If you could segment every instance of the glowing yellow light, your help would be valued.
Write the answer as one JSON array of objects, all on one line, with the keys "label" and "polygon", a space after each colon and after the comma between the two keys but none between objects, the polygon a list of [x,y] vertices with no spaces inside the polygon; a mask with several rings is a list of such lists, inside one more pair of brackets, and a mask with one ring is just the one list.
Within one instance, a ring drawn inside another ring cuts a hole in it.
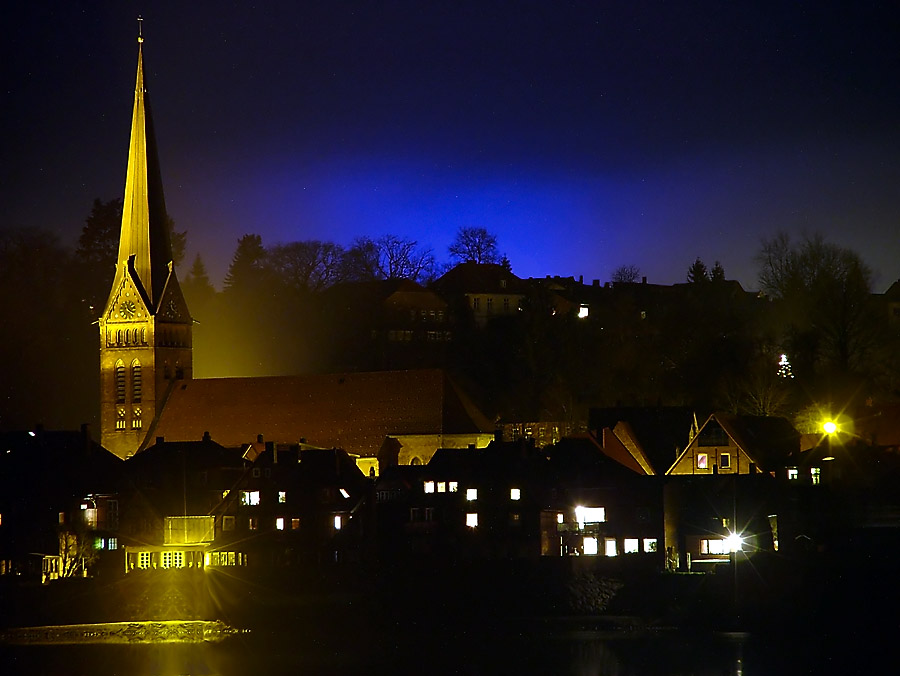
[{"label": "glowing yellow light", "polygon": [[823,424],[823,428],[826,433],[830,435],[835,433],[838,429],[837,424],[833,421],[829,420]]},{"label": "glowing yellow light", "polygon": [[726,539],[726,543],[729,551],[734,552],[741,551],[743,547],[744,542],[743,538],[739,535],[735,533],[731,533]]}]

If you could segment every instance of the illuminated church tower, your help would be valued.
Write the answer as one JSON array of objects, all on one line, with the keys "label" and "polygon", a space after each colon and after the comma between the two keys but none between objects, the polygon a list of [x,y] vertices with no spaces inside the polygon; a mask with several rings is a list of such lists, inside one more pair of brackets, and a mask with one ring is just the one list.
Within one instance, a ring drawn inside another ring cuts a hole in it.
[{"label": "illuminated church tower", "polygon": [[137,74],[123,212],[115,276],[109,297],[100,320],[101,444],[124,459],[152,443],[155,424],[171,391],[182,381],[192,379],[192,320],[174,271],[165,204],[155,138],[144,82],[142,58],[143,38],[139,37]]}]

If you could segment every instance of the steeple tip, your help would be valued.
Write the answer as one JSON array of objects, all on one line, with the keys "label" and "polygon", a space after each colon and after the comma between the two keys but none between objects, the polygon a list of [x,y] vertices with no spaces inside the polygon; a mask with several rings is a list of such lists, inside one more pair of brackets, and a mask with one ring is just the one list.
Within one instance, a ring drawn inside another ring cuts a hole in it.
[{"label": "steeple tip", "polygon": [[142,29],[143,18],[140,15],[137,19],[138,23],[139,33],[137,40],[138,44],[143,44]]}]

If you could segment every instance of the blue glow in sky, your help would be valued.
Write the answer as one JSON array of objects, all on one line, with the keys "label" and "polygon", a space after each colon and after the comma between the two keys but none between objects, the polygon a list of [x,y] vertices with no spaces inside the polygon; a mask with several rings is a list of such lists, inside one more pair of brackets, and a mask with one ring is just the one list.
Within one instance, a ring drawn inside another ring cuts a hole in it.
[{"label": "blue glow in sky", "polygon": [[349,245],[356,236],[400,235],[414,238],[446,260],[446,248],[459,226],[487,226],[519,276],[569,275],[605,281],[619,264],[637,264],[652,283],[680,283],[694,258],[723,262],[727,276],[756,288],[754,257],[763,236],[816,231],[859,252],[875,271],[875,290],[883,290],[900,275],[900,202],[895,193],[900,181],[900,34],[897,7],[873,2],[647,3],[413,2],[187,3],[164,0],[147,9],[139,2],[22,4],[0,10],[2,25],[18,27],[0,47],[4,73],[0,151],[0,226],[45,227],[74,243],[95,196],[107,200],[122,193],[136,56],[135,17],[144,11],[145,65],[159,142],[169,213],[188,234],[188,257],[200,251],[215,281],[221,281],[239,236],[257,232],[267,244],[313,238]]}]

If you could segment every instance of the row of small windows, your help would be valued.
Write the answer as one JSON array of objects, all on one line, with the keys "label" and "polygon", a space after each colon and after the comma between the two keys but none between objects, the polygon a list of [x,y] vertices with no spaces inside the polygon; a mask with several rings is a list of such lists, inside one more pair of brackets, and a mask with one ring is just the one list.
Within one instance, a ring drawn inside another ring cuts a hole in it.
[{"label": "row of small windows", "polygon": [[424,310],[418,311],[413,308],[410,312],[410,321],[416,321],[418,317],[422,321],[443,322],[445,317],[443,310]]},{"label": "row of small windows", "polygon": [[[421,335],[411,330],[388,330],[387,335],[389,342],[411,342],[415,339],[421,339]],[[425,339],[429,342],[448,342],[452,340],[452,332],[448,331],[433,331],[429,330],[424,332]],[[372,338],[377,339],[378,335],[378,331],[372,331]]]},{"label": "row of small windows", "polygon": [[146,345],[146,328],[135,328],[133,329],[117,329],[115,335],[115,345],[120,346],[142,345]]},{"label": "row of small windows", "polygon": [[[115,341],[112,340],[112,332],[109,333],[108,344],[119,347],[128,346],[147,346],[147,341],[146,328],[135,328],[133,329],[117,329],[115,332]],[[157,330],[157,344],[161,346],[172,347],[186,347],[187,343],[184,330],[179,328],[162,328]]]},{"label": "row of small windows", "polygon": [[[485,312],[489,314],[494,313],[494,298],[488,296],[485,300]],[[481,311],[481,297],[472,297],[472,308],[476,313]],[[509,313],[511,306],[509,297],[504,297],[502,300],[503,313]]]}]

